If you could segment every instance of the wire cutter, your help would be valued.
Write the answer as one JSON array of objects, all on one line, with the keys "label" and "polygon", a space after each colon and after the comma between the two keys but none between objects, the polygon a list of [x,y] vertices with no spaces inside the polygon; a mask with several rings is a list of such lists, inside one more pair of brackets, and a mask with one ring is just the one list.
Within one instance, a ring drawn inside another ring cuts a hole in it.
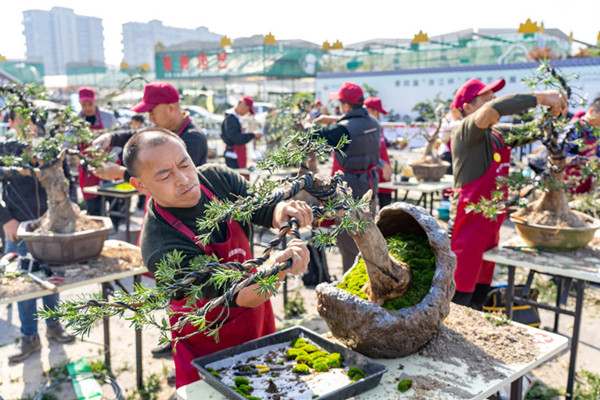
[{"label": "wire cutter", "polygon": [[271,371],[280,371],[285,370],[285,367],[281,365],[269,366],[265,365],[253,364],[240,364],[242,365],[237,365],[232,368],[235,370],[234,375],[242,376],[247,375],[257,375]]}]

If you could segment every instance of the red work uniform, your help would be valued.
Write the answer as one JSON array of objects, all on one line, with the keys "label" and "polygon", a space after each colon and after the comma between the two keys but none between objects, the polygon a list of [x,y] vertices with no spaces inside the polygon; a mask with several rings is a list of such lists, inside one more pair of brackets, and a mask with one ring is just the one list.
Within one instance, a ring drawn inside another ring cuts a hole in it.
[{"label": "red work uniform", "polygon": [[[270,300],[254,308],[239,307],[230,309],[225,323],[219,331],[219,339],[217,343],[214,337],[210,337],[203,333],[198,333],[177,343],[173,353],[176,369],[176,386],[180,387],[196,381],[200,379],[197,370],[190,362],[195,359],[275,332],[275,320]],[[239,223],[233,220],[227,221],[227,241],[220,243],[213,243],[205,246],[195,239],[195,234],[168,211],[154,203],[155,211],[173,227],[194,241],[207,255],[215,255],[223,262],[244,262],[252,257],[249,243]],[[187,297],[179,300],[171,300],[171,310],[175,312],[193,311],[186,305]],[[183,337],[197,332],[198,328],[188,324],[181,331],[172,331],[172,338]],[[215,307],[206,317],[207,321],[214,321],[222,312],[224,307]],[[196,302],[196,309],[202,308],[211,299],[203,299]],[[209,200],[214,198],[214,194],[202,185],[202,190]],[[176,314],[170,317],[171,327],[178,322],[180,315]]]}]

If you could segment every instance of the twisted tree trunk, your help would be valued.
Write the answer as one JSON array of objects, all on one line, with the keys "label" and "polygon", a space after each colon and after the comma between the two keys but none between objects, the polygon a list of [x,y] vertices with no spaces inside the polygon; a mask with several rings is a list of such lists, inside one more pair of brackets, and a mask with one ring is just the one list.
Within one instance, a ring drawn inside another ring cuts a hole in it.
[{"label": "twisted tree trunk", "polygon": [[[387,300],[399,297],[405,294],[412,280],[412,274],[408,265],[390,255],[385,238],[377,227],[375,223],[369,207],[359,209],[357,213],[351,215],[353,221],[368,221],[368,227],[360,232],[348,232],[357,245],[364,260],[369,277],[369,281],[364,289],[370,300],[380,306]],[[332,187],[336,183],[314,176],[314,187]],[[326,198],[317,199],[321,201],[332,200],[343,196],[339,187],[334,194]],[[369,191],[363,196],[363,200],[370,200],[373,192]],[[301,168],[299,176],[306,174],[309,170]],[[338,210],[337,217],[347,211]]]}]

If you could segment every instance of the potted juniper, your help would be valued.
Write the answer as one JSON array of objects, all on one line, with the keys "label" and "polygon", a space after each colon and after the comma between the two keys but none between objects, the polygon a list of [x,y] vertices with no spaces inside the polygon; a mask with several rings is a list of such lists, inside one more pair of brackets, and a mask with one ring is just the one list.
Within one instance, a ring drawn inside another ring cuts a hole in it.
[{"label": "potted juniper", "polygon": [[[0,179],[23,176],[33,177],[40,182],[47,195],[47,211],[39,219],[20,222],[17,235],[26,242],[28,250],[38,260],[54,264],[83,261],[98,256],[112,226],[110,219],[103,217],[91,217],[80,213],[77,205],[71,202],[69,195],[69,183],[63,170],[63,160],[69,156],[76,156],[94,167],[109,159],[109,155],[89,149],[84,154],[76,150],[78,144],[90,144],[94,137],[86,122],[74,114],[72,108],[45,108],[37,101],[45,98],[44,89],[29,85],[2,85],[0,89],[0,95],[4,100],[5,104],[4,108],[11,111],[20,122],[19,133],[13,138],[0,142]],[[40,137],[30,131],[39,127],[44,135]]]},{"label": "potted juniper", "polygon": [[[483,213],[486,217],[494,219],[497,214],[509,211],[504,196],[506,190],[511,193],[531,192],[539,193],[536,199],[517,198],[518,208],[510,216],[516,227],[517,232],[528,245],[555,250],[574,250],[582,247],[589,243],[600,226],[600,222],[589,214],[575,210],[571,205],[579,204],[583,209],[594,203],[595,188],[586,193],[574,196],[575,188],[584,180],[598,176],[599,167],[597,158],[583,155],[568,156],[567,151],[568,144],[575,144],[584,149],[586,145],[580,134],[582,127],[579,123],[570,132],[575,134],[568,134],[569,120],[564,116],[553,117],[548,110],[539,108],[524,116],[529,122],[522,124],[520,129],[514,132],[515,140],[523,142],[532,142],[537,139],[544,146],[543,151],[548,155],[545,167],[537,174],[513,173],[497,182],[498,190],[492,194],[492,199],[483,199],[479,202],[467,205],[469,212]],[[570,106],[583,107],[587,100],[571,90],[567,82],[577,76],[566,76],[552,66],[542,63],[531,78],[524,80],[530,88],[559,89],[568,97]],[[593,132],[594,139],[599,137],[599,129],[588,126]],[[569,168],[577,168],[577,174],[565,174]],[[579,197],[577,202],[571,202],[575,197]]]}]

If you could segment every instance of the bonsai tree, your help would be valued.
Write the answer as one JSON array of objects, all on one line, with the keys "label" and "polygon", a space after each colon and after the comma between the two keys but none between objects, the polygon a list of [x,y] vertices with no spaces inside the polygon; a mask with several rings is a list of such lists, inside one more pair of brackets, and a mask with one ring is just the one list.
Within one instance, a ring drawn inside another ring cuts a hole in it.
[{"label": "bonsai tree", "polygon": [[439,135],[450,101],[451,100],[441,100],[439,93],[435,99],[417,103],[412,110],[419,113],[417,120],[426,125],[433,124],[435,128],[432,132],[428,132],[423,128],[418,133],[427,141],[420,159],[412,163],[413,172],[419,180],[432,181],[437,181],[442,177],[450,164],[440,159],[436,150],[435,142],[439,139]]},{"label": "bonsai tree", "polygon": [[[44,88],[28,85],[1,85],[0,94],[5,103],[3,110],[10,110],[20,117],[21,123],[15,138],[0,142],[0,179],[18,176],[30,176],[35,178],[41,183],[47,194],[47,211],[40,219],[38,225],[41,233],[70,233],[86,229],[85,217],[79,214],[79,208],[71,203],[69,196],[69,184],[64,174],[63,161],[68,155],[77,156],[92,166],[98,166],[109,158],[108,154],[88,148],[85,155],[76,150],[78,144],[89,144],[96,137],[89,128],[89,124],[76,115],[70,107],[62,109],[46,109],[36,104],[36,100],[44,99]],[[44,133],[42,137],[37,136],[39,129]]]},{"label": "bonsai tree", "polygon": [[[568,121],[565,116],[553,117],[547,109],[539,108],[532,111],[527,117],[532,121],[522,124],[520,129],[516,130],[510,140],[522,143],[540,141],[549,154],[546,170],[536,176],[527,177],[520,173],[513,174],[498,181],[498,189],[490,200],[484,199],[467,207],[470,212],[481,212],[487,217],[494,219],[497,213],[506,212],[505,195],[506,190],[517,191],[528,185],[541,191],[541,196],[533,202],[519,201],[520,210],[514,213],[518,221],[556,227],[583,227],[587,223],[569,207],[570,188],[576,183],[577,177],[565,178],[565,169],[569,166],[580,166],[581,180],[598,174],[598,161],[582,156],[567,157],[566,153],[567,143],[577,144],[580,148],[585,145],[581,139],[573,141],[565,132]],[[573,92],[566,82],[576,76],[565,76],[552,66],[542,63],[537,69],[535,75],[524,82],[531,88],[540,87],[547,89],[559,89],[568,97],[570,106],[585,106],[585,99]],[[576,125],[576,131],[581,130],[581,125]],[[598,137],[598,130],[594,133]]]},{"label": "bonsai tree", "polygon": [[[200,231],[207,231],[200,239],[207,243],[218,222],[232,218],[238,221],[249,222],[252,214],[261,207],[292,198],[301,193],[313,199],[313,211],[317,222],[326,219],[337,219],[338,223],[330,232],[317,234],[315,244],[321,246],[334,244],[337,233],[347,231],[355,240],[363,256],[370,279],[365,289],[371,301],[381,305],[387,299],[401,297],[406,291],[412,279],[412,274],[407,264],[393,258],[388,251],[386,240],[374,224],[368,205],[372,192],[366,193],[363,199],[357,200],[348,195],[346,185],[339,175],[323,178],[313,175],[304,162],[313,154],[319,161],[330,157],[330,152],[344,145],[347,140],[342,140],[337,147],[328,146],[324,139],[317,138],[309,131],[299,131],[285,139],[282,145],[258,164],[259,169],[270,171],[283,167],[298,166],[298,173],[295,177],[276,181],[264,180],[250,189],[250,196],[233,201],[213,201],[197,224]],[[102,318],[113,316],[124,317],[124,313],[129,310],[134,314],[127,317],[138,327],[149,325],[155,326],[164,333],[190,323],[198,327],[198,331],[217,336],[224,317],[210,321],[205,318],[208,312],[218,306],[223,306],[221,317],[225,316],[231,300],[240,289],[252,284],[258,284],[260,293],[275,293],[277,286],[277,273],[288,267],[291,261],[283,265],[276,264],[258,274],[248,274],[250,270],[263,263],[268,257],[273,248],[277,247],[287,233],[299,237],[297,222],[292,220],[280,230],[278,237],[270,243],[261,256],[243,263],[220,264],[217,260],[205,255],[199,256],[188,266],[182,267],[180,254],[176,251],[165,257],[157,267],[156,286],[151,288],[139,286],[131,294],[116,292],[113,302],[104,301],[99,293],[91,298],[64,301],[55,311],[42,310],[39,315],[58,317],[77,334],[83,334],[89,331],[94,322]],[[208,274],[210,278],[205,285],[226,285],[230,288],[226,294],[211,301],[201,308],[185,314],[176,327],[171,327],[166,318],[159,321],[154,318],[153,311],[168,309],[169,299],[174,290],[184,290],[186,296],[190,296],[189,304],[195,304],[194,299],[201,299],[201,286],[190,285],[199,277]],[[175,275],[186,274],[183,279],[175,282]],[[165,334],[163,340],[169,340]]]}]

